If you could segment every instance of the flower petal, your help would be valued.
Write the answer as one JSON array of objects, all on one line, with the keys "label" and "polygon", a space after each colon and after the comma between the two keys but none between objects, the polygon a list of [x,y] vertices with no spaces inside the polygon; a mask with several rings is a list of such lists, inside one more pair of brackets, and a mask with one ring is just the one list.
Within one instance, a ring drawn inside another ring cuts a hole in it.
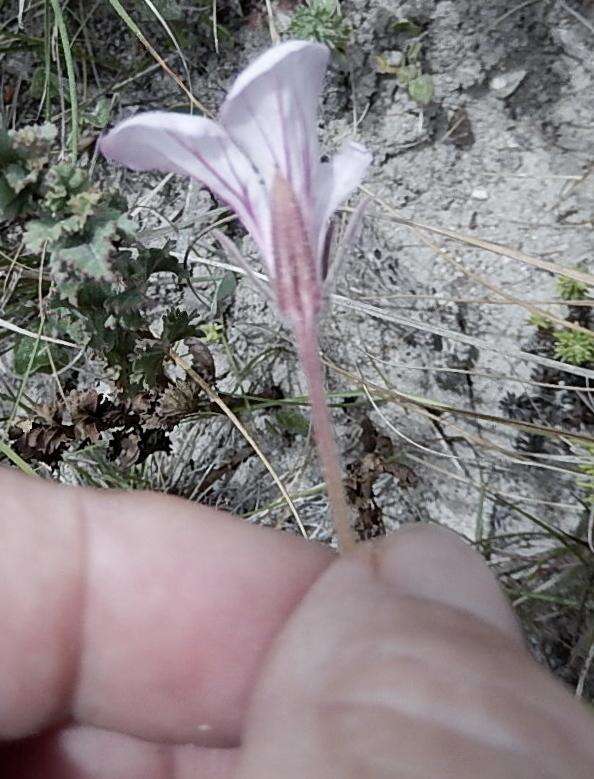
[{"label": "flower petal", "polygon": [[290,41],[269,50],[259,57],[238,76],[223,105],[220,114],[221,122],[233,140],[255,164],[270,192],[277,171],[290,184],[305,215],[310,213],[315,201],[319,155],[317,136],[317,106],[330,50],[321,44],[303,41]]},{"label": "flower petal", "polygon": [[318,257],[322,257],[329,220],[341,203],[345,201],[361,182],[372,160],[370,152],[360,144],[353,141],[348,141],[329,163],[321,163],[318,189],[316,195],[316,228]]},{"label": "flower petal", "polygon": [[198,180],[235,211],[264,254],[268,256],[269,242],[269,213],[265,190],[249,161],[221,126],[211,120],[177,113],[161,112],[147,112],[123,121],[100,140],[100,149],[105,156],[136,170],[156,170],[190,176]]}]

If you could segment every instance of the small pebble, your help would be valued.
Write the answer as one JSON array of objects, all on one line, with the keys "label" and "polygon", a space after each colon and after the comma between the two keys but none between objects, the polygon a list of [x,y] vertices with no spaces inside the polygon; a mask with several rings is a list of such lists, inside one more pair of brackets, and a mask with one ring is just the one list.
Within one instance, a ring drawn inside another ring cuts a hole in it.
[{"label": "small pebble", "polygon": [[383,57],[388,65],[393,68],[399,68],[403,63],[404,56],[402,52],[398,50],[393,50],[389,51],[383,51]]},{"label": "small pebble", "polygon": [[490,82],[490,87],[497,97],[501,99],[505,99],[513,94],[523,81],[527,74],[527,70],[515,70],[493,77]]},{"label": "small pebble", "polygon": [[483,201],[487,200],[489,196],[487,191],[483,188],[477,188],[472,191],[471,197],[476,200]]},{"label": "small pebble", "polygon": [[506,77],[502,76],[497,76],[491,80],[490,84],[491,90],[498,91],[505,88],[507,85]]}]

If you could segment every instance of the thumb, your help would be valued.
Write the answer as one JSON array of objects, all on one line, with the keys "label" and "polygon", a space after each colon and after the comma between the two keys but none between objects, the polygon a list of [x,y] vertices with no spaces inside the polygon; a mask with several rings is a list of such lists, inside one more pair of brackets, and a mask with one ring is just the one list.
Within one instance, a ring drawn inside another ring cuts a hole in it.
[{"label": "thumb", "polygon": [[513,614],[481,557],[449,532],[424,525],[402,531],[379,544],[362,546],[355,553],[337,559],[311,589],[275,643],[256,690],[249,713],[237,778],[258,779],[281,776],[285,779],[374,779],[378,777],[460,779],[559,776],[569,779],[594,776],[593,720],[579,704],[528,656]]}]

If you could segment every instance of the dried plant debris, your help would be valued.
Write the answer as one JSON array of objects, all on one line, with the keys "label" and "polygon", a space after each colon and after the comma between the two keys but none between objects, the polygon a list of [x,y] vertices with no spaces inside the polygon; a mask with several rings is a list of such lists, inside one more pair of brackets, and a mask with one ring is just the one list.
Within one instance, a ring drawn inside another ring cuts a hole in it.
[{"label": "dried plant debris", "polygon": [[357,513],[355,529],[359,539],[364,540],[385,535],[386,530],[382,515],[382,510],[375,500],[374,485],[377,479],[384,474],[391,474],[403,489],[414,487],[417,482],[417,477],[410,467],[397,461],[393,443],[389,437],[378,433],[377,429],[366,414],[360,422],[361,430],[360,442],[363,450],[362,458],[347,465],[346,491],[349,501]]},{"label": "dried plant debris", "polygon": [[475,138],[470,118],[465,108],[460,106],[453,114],[450,120],[447,132],[444,140],[460,149],[465,149],[471,147],[475,142]]},{"label": "dried plant debris", "polygon": [[[172,428],[189,415],[197,412],[201,408],[200,397],[196,383],[191,381],[184,380],[168,386],[160,395],[155,405],[154,414],[145,420],[145,427],[150,428]],[[208,381],[207,377],[202,374],[203,378]]]},{"label": "dried plant debris", "polygon": [[342,15],[339,3],[335,0],[307,0],[304,4],[297,7],[291,19],[289,31],[294,38],[318,41],[325,44],[331,49],[343,54],[346,52],[352,33],[349,23]]},{"label": "dried plant debris", "polygon": [[168,433],[186,416],[200,408],[201,394],[195,384],[180,381],[161,394],[154,392],[141,392],[130,398],[122,397],[112,400],[100,395],[96,390],[72,390],[66,398],[38,408],[36,416],[20,421],[11,427],[9,434],[15,449],[25,460],[36,460],[51,465],[58,464],[64,452],[102,441],[107,444],[109,459],[117,460],[123,467],[142,462],[155,451],[169,451],[171,446]]}]

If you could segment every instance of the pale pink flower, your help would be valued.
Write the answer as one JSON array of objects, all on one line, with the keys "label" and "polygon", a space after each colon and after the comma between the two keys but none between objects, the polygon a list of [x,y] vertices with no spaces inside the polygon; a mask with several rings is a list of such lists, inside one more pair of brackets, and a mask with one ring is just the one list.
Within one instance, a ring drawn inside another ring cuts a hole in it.
[{"label": "pale pink flower", "polygon": [[138,170],[157,170],[191,176],[209,189],[235,212],[259,248],[275,290],[278,306],[284,317],[293,323],[318,316],[322,302],[322,288],[329,264],[327,235],[331,216],[361,181],[372,158],[361,145],[350,140],[330,162],[321,162],[317,133],[317,111],[320,93],[330,51],[321,44],[302,41],[290,41],[266,51],[239,75],[222,106],[218,123],[206,118],[171,112],[146,112],[123,121],[100,140],[100,149],[106,157]]},{"label": "pale pink flower", "polygon": [[[330,265],[330,224],[332,215],[360,183],[372,159],[368,151],[356,142],[348,141],[330,162],[321,162],[317,131],[317,107],[330,50],[319,43],[292,41],[267,50],[238,76],[221,108],[219,121],[177,113],[161,112],[142,113],[122,122],[99,141],[104,156],[138,170],[154,169],[190,176],[203,184],[236,213],[258,247],[268,271],[280,313],[293,328],[297,348],[308,381],[313,422],[339,539],[343,547],[352,545],[340,468],[324,393],[317,341],[317,324],[323,302],[323,289]],[[217,236],[226,250],[244,264],[240,254],[223,234]]]}]

